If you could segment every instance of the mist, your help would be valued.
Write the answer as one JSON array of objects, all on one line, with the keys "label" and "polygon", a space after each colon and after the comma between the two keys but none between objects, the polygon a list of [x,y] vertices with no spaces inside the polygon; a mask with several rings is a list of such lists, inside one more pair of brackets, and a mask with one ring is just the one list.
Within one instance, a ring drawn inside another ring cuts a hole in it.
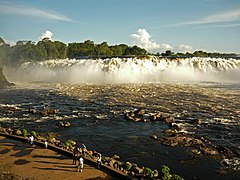
[{"label": "mist", "polygon": [[95,60],[91,59],[84,59],[80,60],[72,59],[50,60],[39,62],[30,62],[24,63],[17,69],[12,69],[8,67],[4,67],[4,73],[10,81],[17,82],[37,82],[60,83],[139,83],[153,83],[170,81],[175,82],[201,82],[205,81],[212,82],[240,82],[240,61],[235,59],[207,58],[189,58],[177,60],[172,60],[161,58],[153,57],[150,59],[143,60],[135,58],[121,58],[99,59]]}]

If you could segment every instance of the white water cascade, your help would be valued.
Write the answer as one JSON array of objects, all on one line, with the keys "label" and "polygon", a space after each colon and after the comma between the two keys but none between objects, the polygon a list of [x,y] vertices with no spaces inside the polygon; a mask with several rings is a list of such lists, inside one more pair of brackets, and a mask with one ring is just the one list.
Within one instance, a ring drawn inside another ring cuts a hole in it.
[{"label": "white water cascade", "polygon": [[31,82],[35,81],[50,82],[85,83],[138,83],[161,82],[166,81],[189,82],[187,81],[196,82],[206,81],[213,82],[240,82],[240,60],[234,59],[210,58],[203,58],[197,57],[172,60],[153,56],[147,59],[127,58],[90,59],[83,59],[79,60],[75,59],[68,59],[48,60],[40,62],[27,62],[21,65],[21,67],[9,78],[15,81],[24,81]]}]

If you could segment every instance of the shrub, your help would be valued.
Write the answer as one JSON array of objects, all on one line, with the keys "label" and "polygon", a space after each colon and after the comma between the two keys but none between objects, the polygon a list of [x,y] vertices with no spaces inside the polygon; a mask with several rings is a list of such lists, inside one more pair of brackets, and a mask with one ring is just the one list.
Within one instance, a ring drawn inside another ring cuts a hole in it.
[{"label": "shrub", "polygon": [[152,178],[154,173],[150,168],[145,167],[144,170],[144,175],[149,178]]},{"label": "shrub", "polygon": [[27,137],[28,133],[26,129],[22,129],[22,133],[23,137]]},{"label": "shrub", "polygon": [[163,165],[161,170],[162,176],[162,180],[170,180],[171,179],[170,168],[168,166],[164,165]]},{"label": "shrub", "polygon": [[31,133],[30,133],[32,136],[36,137],[37,134],[36,131],[31,131]]}]

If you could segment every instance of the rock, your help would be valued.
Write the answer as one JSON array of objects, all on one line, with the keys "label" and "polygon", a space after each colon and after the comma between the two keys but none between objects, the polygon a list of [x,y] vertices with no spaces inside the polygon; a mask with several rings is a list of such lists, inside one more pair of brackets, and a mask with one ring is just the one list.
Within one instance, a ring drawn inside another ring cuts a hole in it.
[{"label": "rock", "polygon": [[22,134],[22,131],[19,129],[18,129],[14,131],[14,135],[15,134],[19,136],[23,135]]},{"label": "rock", "polygon": [[164,130],[164,134],[165,134],[170,136],[178,134],[177,133],[175,129],[166,129],[168,130]]},{"label": "rock", "polygon": [[180,146],[184,146],[188,147],[193,146],[204,146],[204,144],[200,139],[196,139],[191,137],[189,137],[182,135],[174,135],[176,136],[166,137],[164,138],[162,142],[164,145],[173,146],[171,147]]},{"label": "rock", "polygon": [[57,113],[57,110],[52,108],[44,108],[42,112],[40,113],[43,115],[52,115]]},{"label": "rock", "polygon": [[30,113],[36,114],[37,112],[38,111],[34,108],[29,108],[28,111]]},{"label": "rock", "polygon": [[156,116],[158,121],[162,121],[169,124],[172,123],[176,122],[175,121],[175,118],[172,116],[168,114],[159,114],[157,115]]},{"label": "rock", "polygon": [[151,135],[150,138],[156,140],[159,138],[155,135]]},{"label": "rock", "polygon": [[67,127],[71,126],[71,123],[66,121],[59,121],[61,122],[57,123],[57,126],[60,127]]},{"label": "rock", "polygon": [[150,121],[155,122],[157,121],[157,119],[156,115],[152,115],[151,117],[150,115]]},{"label": "rock", "polygon": [[209,155],[218,155],[219,154],[217,150],[213,147],[201,147],[200,150],[204,153],[202,154]]},{"label": "rock", "polygon": [[141,108],[134,111],[134,113],[135,116],[141,116],[141,117],[145,114],[145,110]]},{"label": "rock", "polygon": [[197,156],[201,154],[201,153],[202,152],[197,149],[192,149],[191,151],[194,156],[196,156],[197,154]]},{"label": "rock", "polygon": [[2,88],[8,86],[13,86],[14,84],[7,81],[7,80],[3,73],[2,68],[1,66],[0,69],[0,88]]},{"label": "rock", "polygon": [[198,124],[201,124],[201,120],[199,119],[195,119],[190,123],[196,125]]},{"label": "rock", "polygon": [[120,158],[121,157],[117,155],[113,155],[112,159],[119,160]]},{"label": "rock", "polygon": [[232,157],[234,154],[231,150],[226,147],[220,146],[215,148],[217,149],[216,150],[223,155],[227,157]]}]

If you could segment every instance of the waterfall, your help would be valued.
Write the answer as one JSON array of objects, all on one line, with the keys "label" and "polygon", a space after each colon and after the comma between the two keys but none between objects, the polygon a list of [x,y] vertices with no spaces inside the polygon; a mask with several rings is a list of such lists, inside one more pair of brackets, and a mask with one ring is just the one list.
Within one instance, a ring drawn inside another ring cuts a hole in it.
[{"label": "waterfall", "polygon": [[48,60],[40,62],[29,62],[23,63],[12,78],[16,81],[38,81],[49,82],[86,83],[147,83],[152,82],[175,81],[179,82],[180,81],[184,82],[189,81],[197,82],[201,81],[220,82],[240,82],[240,60],[234,59],[210,58],[195,57],[180,59],[170,59],[152,56],[153,57],[147,59],[129,58],[118,58],[96,59],[66,59]]}]

